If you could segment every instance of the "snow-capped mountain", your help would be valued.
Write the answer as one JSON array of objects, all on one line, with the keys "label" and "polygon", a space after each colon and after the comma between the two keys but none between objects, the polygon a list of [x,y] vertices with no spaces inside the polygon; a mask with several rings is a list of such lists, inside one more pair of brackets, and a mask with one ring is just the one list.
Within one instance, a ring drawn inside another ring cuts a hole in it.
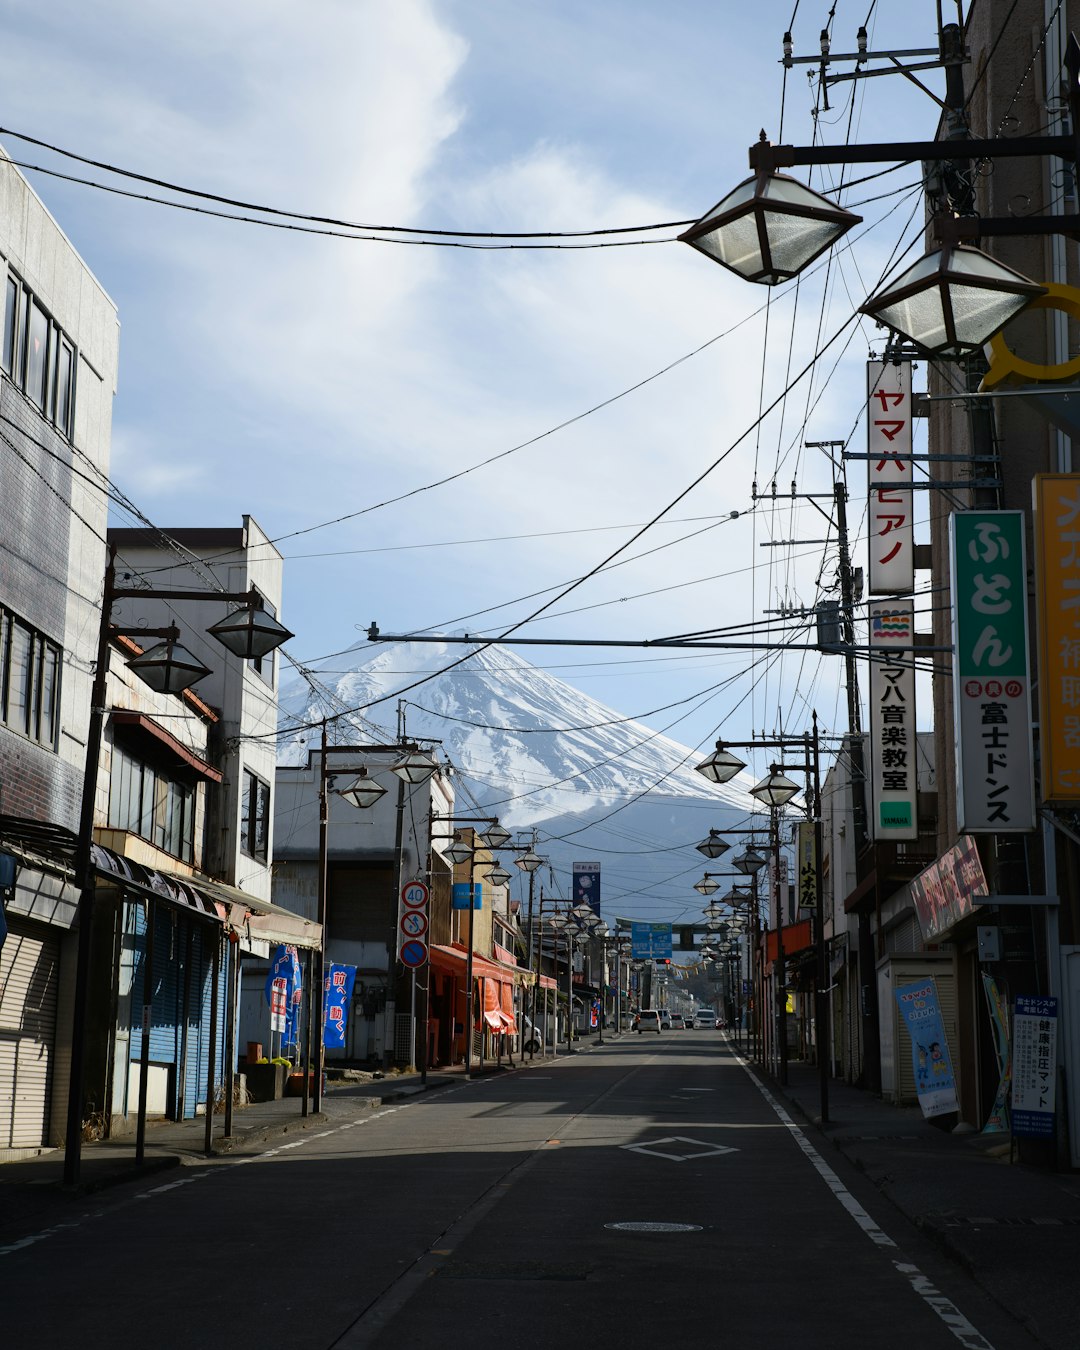
[{"label": "snow-capped mountain", "polygon": [[[743,826],[756,805],[746,792],[753,780],[743,776],[724,786],[709,785],[692,767],[705,756],[604,705],[500,645],[481,650],[446,644],[401,643],[390,645],[343,673],[320,677],[317,690],[301,678],[283,685],[282,727],[310,725],[329,715],[345,713],[336,725],[334,740],[395,741],[399,699],[405,699],[405,727],[410,740],[435,740],[458,772],[459,808],[497,816],[509,830],[537,830],[539,850],[553,867],[536,874],[546,893],[568,894],[572,861],[600,861],[603,916],[687,922],[700,917],[702,898],[691,888],[705,870],[726,871],[723,858],[707,863],[694,847],[710,830]],[[282,763],[302,762],[315,741],[312,731],[299,730],[283,740]],[[447,671],[407,689],[433,670]]]}]

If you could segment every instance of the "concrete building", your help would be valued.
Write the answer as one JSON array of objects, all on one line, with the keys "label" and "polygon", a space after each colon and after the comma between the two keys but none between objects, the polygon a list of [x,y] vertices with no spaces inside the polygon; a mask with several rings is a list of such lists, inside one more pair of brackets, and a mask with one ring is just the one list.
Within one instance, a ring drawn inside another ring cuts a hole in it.
[{"label": "concrete building", "polygon": [[0,951],[0,1160],[58,1141],[63,1129],[75,946],[72,930],[76,902],[64,843],[77,828],[90,708],[90,692],[106,557],[105,541],[112,404],[116,386],[119,326],[115,305],[17,169],[0,157],[0,259],[4,272],[5,320],[0,363],[0,450],[4,463],[0,496],[0,873],[7,934]]}]

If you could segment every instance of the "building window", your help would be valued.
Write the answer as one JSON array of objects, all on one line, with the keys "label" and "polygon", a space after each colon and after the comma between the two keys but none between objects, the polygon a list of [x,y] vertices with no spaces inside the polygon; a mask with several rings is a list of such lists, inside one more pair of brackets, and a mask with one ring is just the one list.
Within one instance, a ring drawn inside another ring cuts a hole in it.
[{"label": "building window", "polygon": [[19,287],[10,275],[7,279],[2,362],[4,370],[10,375],[14,375],[14,366],[16,350],[16,336],[19,294]]},{"label": "building window", "polygon": [[2,360],[3,369],[66,437],[71,437],[76,362],[74,346],[34,297],[15,277],[9,274],[6,283]]},{"label": "building window", "polygon": [[268,857],[270,814],[270,788],[268,784],[246,769],[243,773],[241,801],[240,845],[243,852],[256,859],[265,862]]},{"label": "building window", "polygon": [[176,780],[161,769],[144,763],[119,746],[114,746],[110,782],[109,827],[132,833],[150,842],[159,849],[191,864],[194,859],[195,817],[197,793],[193,786]]},{"label": "building window", "polygon": [[0,721],[12,730],[51,748],[57,743],[61,649],[9,611],[0,608]]}]

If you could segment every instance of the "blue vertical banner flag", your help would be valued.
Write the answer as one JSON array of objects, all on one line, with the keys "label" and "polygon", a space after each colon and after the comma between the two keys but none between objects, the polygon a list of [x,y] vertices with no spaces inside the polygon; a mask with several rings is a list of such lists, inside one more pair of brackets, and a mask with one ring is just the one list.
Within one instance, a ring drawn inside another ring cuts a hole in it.
[{"label": "blue vertical banner flag", "polygon": [[912,1061],[918,1098],[924,1117],[929,1118],[958,1111],[954,1075],[934,979],[929,977],[917,983],[898,987],[893,992],[911,1039]]},{"label": "blue vertical banner flag", "polygon": [[601,866],[599,862],[576,862],[572,862],[572,903],[576,905],[584,903],[590,906],[596,915],[600,917],[601,883]]},{"label": "blue vertical banner flag", "polygon": [[[302,974],[297,948],[292,945],[280,945],[276,950],[265,984],[265,998],[272,1011],[272,1030],[281,1031],[285,1044],[296,1044],[299,1040],[300,1011],[303,993]],[[278,1020],[284,1011],[284,1025]],[[285,1005],[282,1011],[282,996]]]},{"label": "blue vertical banner flag", "polygon": [[356,966],[331,964],[325,978],[324,1001],[324,1043],[327,1049],[344,1049],[346,1044],[346,1032],[349,1006],[351,1001],[355,982]]}]

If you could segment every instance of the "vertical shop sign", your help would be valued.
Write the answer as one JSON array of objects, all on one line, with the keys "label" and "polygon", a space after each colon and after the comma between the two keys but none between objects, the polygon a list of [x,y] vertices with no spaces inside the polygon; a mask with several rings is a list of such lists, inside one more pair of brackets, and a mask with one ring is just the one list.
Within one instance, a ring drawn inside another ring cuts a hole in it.
[{"label": "vertical shop sign", "polygon": [[324,1043],[327,1049],[345,1049],[349,1008],[355,983],[356,967],[352,965],[331,964],[325,976],[324,991]]},{"label": "vertical shop sign", "polygon": [[572,897],[574,906],[583,903],[590,906],[596,915],[600,916],[601,876],[601,864],[597,862],[586,862],[574,861],[572,865]]},{"label": "vertical shop sign", "polygon": [[954,652],[953,686],[957,743],[957,817],[960,831],[1001,833],[1033,830],[1035,823],[1034,781],[1028,650],[1027,596],[1023,514],[1019,511],[969,512],[950,515]]},{"label": "vertical shop sign", "polygon": [[807,909],[816,910],[818,903],[816,830],[814,823],[804,821],[798,823],[796,832],[798,909]]},{"label": "vertical shop sign", "polygon": [[914,554],[912,474],[911,362],[867,362],[868,409],[867,414],[868,438],[869,557],[868,592],[872,595],[906,593],[914,589]]},{"label": "vertical shop sign", "polygon": [[1054,1134],[1056,1071],[1056,1047],[1058,1002],[1055,997],[1034,997],[1017,995],[1014,1006],[1012,1089],[1012,1131],[1017,1135],[1052,1138]]},{"label": "vertical shop sign", "polygon": [[1037,608],[1041,777],[1041,798],[1055,803],[1080,801],[1080,474],[1035,476],[1033,487],[1036,604]]},{"label": "vertical shop sign", "polygon": [[915,840],[918,835],[917,808],[917,748],[914,665],[912,660],[914,603],[909,597],[869,603],[870,679],[870,729],[872,797],[872,833],[875,840]]}]

